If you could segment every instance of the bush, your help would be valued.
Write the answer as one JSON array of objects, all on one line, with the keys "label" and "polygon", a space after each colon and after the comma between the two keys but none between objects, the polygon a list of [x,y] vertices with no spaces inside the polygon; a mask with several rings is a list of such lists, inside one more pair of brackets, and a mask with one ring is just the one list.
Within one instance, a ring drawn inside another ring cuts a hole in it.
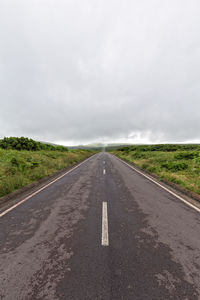
[{"label": "bush", "polygon": [[122,152],[128,153],[132,151],[138,151],[142,152],[151,151],[151,152],[156,151],[166,152],[185,151],[200,151],[200,145],[196,144],[157,144],[153,145],[142,145],[128,146],[120,147],[119,149],[115,149]]},{"label": "bush", "polygon": [[35,141],[31,139],[23,137],[8,137],[10,138],[5,137],[4,139],[0,140],[0,148],[5,149],[9,149],[21,151],[21,150],[34,151],[43,150],[62,151],[68,151],[68,148],[63,146],[59,146],[48,144],[43,143]]},{"label": "bush", "polygon": [[119,148],[119,151],[124,152],[129,152],[130,148],[131,147],[125,146],[127,147],[123,147]]},{"label": "bush", "polygon": [[146,169],[150,166],[146,163],[143,163],[141,167],[143,168],[141,169]]},{"label": "bush", "polygon": [[188,165],[185,163],[184,162],[180,163],[167,162],[162,164],[161,163],[161,167],[167,169],[167,170],[175,172],[184,170],[188,168]]},{"label": "bush", "polygon": [[132,157],[136,159],[146,158],[147,155],[145,154],[147,153],[136,151],[130,155],[132,156]]},{"label": "bush", "polygon": [[174,158],[178,160],[185,159],[189,160],[192,159],[199,157],[199,152],[195,151],[191,152],[185,151],[187,152],[180,152],[174,155]]},{"label": "bush", "polygon": [[12,166],[18,167],[19,165],[19,163],[17,159],[15,158],[17,157],[12,157],[10,161]]}]

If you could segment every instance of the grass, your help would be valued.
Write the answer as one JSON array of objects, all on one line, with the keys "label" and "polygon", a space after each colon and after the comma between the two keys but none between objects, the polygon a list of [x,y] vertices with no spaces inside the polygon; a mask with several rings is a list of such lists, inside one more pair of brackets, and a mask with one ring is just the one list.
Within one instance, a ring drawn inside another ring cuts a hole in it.
[{"label": "grass", "polygon": [[48,151],[44,150],[36,151],[26,151],[8,150],[0,149],[0,197],[8,194],[40,179],[56,172],[57,171],[72,165],[94,154],[94,152],[86,150],[74,150],[66,152],[58,151]]},{"label": "grass", "polygon": [[199,145],[188,150],[185,145],[181,148],[180,144],[176,151],[172,146],[173,151],[167,150],[159,151],[159,146],[157,150],[149,150],[152,149],[148,146],[143,146],[139,148],[135,147],[128,147],[112,151],[112,153],[121,158],[131,162],[137,166],[154,174],[158,176],[161,180],[165,179],[166,180],[177,184],[189,190],[200,194],[200,152]]}]

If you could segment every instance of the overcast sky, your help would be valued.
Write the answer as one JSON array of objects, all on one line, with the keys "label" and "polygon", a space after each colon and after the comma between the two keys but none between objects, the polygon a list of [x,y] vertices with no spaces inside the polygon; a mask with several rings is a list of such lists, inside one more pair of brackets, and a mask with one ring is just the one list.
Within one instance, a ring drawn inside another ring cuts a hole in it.
[{"label": "overcast sky", "polygon": [[0,0],[0,138],[6,136],[27,136],[35,139],[66,144],[74,144],[94,142],[142,142],[146,143],[195,141],[200,143],[200,0],[48,0]]}]

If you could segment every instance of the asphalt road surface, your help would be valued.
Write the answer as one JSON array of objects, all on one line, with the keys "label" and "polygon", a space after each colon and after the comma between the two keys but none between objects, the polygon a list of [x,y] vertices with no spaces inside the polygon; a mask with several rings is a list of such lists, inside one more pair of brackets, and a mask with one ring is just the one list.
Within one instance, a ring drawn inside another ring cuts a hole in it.
[{"label": "asphalt road surface", "polygon": [[92,157],[75,169],[15,208],[0,217],[0,299],[18,300],[39,299],[82,299],[111,299],[115,300],[122,299],[148,299],[172,299],[191,300],[200,299],[200,213],[129,167],[115,157],[103,152]]}]

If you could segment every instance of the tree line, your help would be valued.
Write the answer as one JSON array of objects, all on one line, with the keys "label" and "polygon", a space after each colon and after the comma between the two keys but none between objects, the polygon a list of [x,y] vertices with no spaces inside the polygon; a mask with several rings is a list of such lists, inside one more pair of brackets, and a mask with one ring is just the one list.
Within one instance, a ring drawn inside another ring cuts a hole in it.
[{"label": "tree line", "polygon": [[56,151],[68,151],[68,148],[64,146],[54,145],[43,143],[24,137],[4,137],[4,138],[0,140],[0,148],[5,149],[19,150],[19,151],[23,150],[32,151],[49,150]]},{"label": "tree line", "polygon": [[137,152],[143,151],[141,152],[152,151],[161,151],[166,152],[185,151],[200,151],[200,145],[198,144],[157,144],[153,145],[139,145],[127,146],[121,147],[117,149],[116,150],[124,152],[139,151]]}]

